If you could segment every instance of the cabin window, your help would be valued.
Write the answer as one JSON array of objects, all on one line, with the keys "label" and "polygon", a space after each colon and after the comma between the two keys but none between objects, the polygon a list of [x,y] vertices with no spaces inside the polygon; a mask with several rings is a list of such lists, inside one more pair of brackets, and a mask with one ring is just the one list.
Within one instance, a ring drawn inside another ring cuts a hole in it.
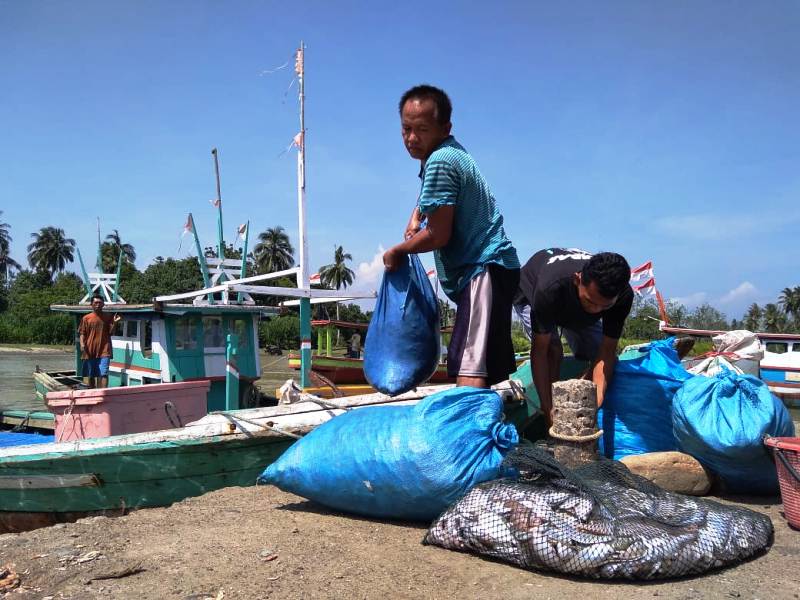
[{"label": "cabin window", "polygon": [[238,335],[238,345],[239,349],[244,349],[248,347],[249,337],[249,323],[246,319],[236,318],[232,323],[231,333]]},{"label": "cabin window", "polygon": [[203,328],[204,344],[205,348],[214,348],[223,347],[225,344],[225,337],[221,317],[212,317],[208,316],[202,318]]},{"label": "cabin window", "polygon": [[766,342],[766,351],[771,353],[782,354],[788,352],[788,343],[784,342]]},{"label": "cabin window", "polygon": [[116,337],[124,336],[124,321],[119,321],[113,325],[111,331],[111,336]]},{"label": "cabin window", "polygon": [[800,353],[800,342],[795,342],[792,347],[792,352],[796,352]]},{"label": "cabin window", "polygon": [[142,355],[146,358],[150,358],[152,355],[152,322],[149,320],[144,320],[141,328],[142,332],[141,349]]},{"label": "cabin window", "polygon": [[183,317],[175,320],[175,346],[176,350],[195,350],[197,346],[197,341],[195,337],[195,320],[188,317]]},{"label": "cabin window", "polygon": [[134,338],[138,338],[139,324],[139,320],[125,320],[124,323],[126,328],[124,335],[125,337]]}]

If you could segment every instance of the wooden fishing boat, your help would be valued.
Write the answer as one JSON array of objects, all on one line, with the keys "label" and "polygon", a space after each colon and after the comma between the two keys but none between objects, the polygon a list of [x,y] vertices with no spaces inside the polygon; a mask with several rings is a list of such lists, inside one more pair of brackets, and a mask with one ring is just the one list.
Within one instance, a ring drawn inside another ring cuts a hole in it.
[{"label": "wooden fishing boat", "polygon": [[[348,329],[362,331],[367,330],[368,324],[325,319],[326,320],[314,320],[310,323],[317,333],[317,351],[312,354],[313,371],[338,386],[344,384],[341,389],[346,395],[348,385],[363,385],[367,383],[363,370],[364,361],[362,357],[357,358],[349,356],[335,355],[333,347],[333,338],[337,329]],[[428,382],[432,384],[455,383],[455,378],[448,376],[446,362],[441,361]],[[301,367],[300,352],[288,352],[288,366],[298,371]],[[452,327],[442,329],[441,333],[443,338],[442,347],[446,347],[447,337],[452,333]],[[528,358],[524,355],[518,355],[515,360],[518,367]]]},{"label": "wooden fishing boat", "polygon": [[[453,386],[426,386],[396,397],[374,394],[326,400],[304,393],[297,394],[289,405],[218,412],[181,428],[68,442],[34,444],[0,449],[0,533],[25,530],[95,514],[118,515],[139,508],[164,506],[223,487],[254,485],[258,474],[281,455],[298,437],[345,411],[370,406],[413,404],[431,394]],[[494,387],[506,400],[506,418],[520,427],[531,414],[522,385],[505,382]]]}]

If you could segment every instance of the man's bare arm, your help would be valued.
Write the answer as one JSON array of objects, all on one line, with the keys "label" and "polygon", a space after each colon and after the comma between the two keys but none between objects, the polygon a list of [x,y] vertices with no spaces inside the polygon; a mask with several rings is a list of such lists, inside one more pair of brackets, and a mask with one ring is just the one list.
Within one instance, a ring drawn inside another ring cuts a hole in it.
[{"label": "man's bare arm", "polygon": [[426,228],[420,230],[412,237],[384,252],[383,260],[387,270],[392,271],[398,268],[403,257],[409,254],[428,252],[443,247],[449,242],[452,232],[455,208],[452,204],[440,207],[428,215]]},{"label": "man's bare arm", "polygon": [[617,350],[618,340],[604,336],[601,343],[597,358],[592,370],[592,380],[595,384],[597,389],[597,399],[598,407],[602,406],[608,385],[612,378],[617,358]]},{"label": "man's bare arm", "polygon": [[548,427],[552,426],[552,391],[551,384],[550,363],[548,355],[548,351],[550,346],[551,334],[547,333],[544,334],[534,333],[532,341],[531,354],[531,367],[536,389],[539,396],[541,409],[544,414],[546,423]]}]

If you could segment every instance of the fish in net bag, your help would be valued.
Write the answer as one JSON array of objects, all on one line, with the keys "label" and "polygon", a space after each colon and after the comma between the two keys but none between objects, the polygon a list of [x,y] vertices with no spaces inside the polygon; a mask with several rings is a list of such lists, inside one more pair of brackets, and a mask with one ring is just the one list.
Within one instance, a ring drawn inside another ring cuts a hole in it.
[{"label": "fish in net bag", "polygon": [[551,571],[590,578],[647,580],[694,575],[742,561],[767,549],[772,542],[773,526],[769,517],[751,510],[669,492],[632,473],[622,463],[605,459],[571,470],[564,468],[542,448],[520,447],[506,457],[506,463],[520,471],[519,479],[502,479],[478,484],[437,518],[426,534],[423,543],[495,558],[526,568]]}]

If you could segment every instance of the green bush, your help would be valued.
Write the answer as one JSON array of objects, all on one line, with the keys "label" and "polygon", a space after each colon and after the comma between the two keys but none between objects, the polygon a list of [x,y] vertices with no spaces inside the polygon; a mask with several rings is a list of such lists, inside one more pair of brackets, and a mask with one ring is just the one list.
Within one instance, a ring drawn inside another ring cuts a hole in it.
[{"label": "green bush", "polygon": [[284,315],[259,323],[259,344],[263,347],[267,345],[276,345],[283,349],[297,349],[300,345],[300,320],[298,316],[290,315]]}]

